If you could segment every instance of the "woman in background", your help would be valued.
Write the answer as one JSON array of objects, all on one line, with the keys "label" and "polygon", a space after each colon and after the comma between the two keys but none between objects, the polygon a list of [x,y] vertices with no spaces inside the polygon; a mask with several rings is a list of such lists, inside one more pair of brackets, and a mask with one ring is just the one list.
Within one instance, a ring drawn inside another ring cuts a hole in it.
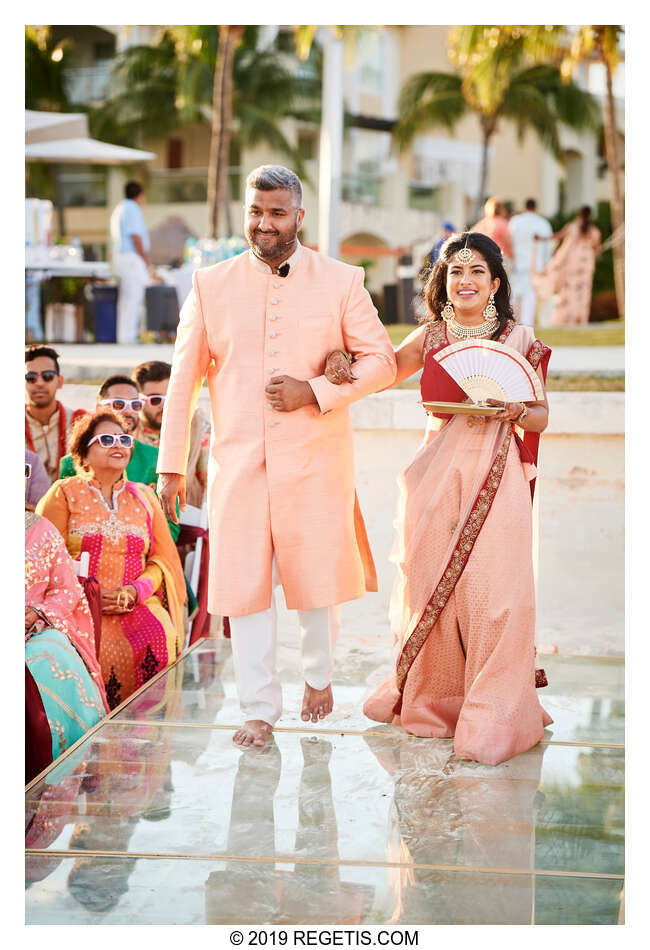
[{"label": "woman in background", "polygon": [[533,282],[541,298],[557,295],[558,300],[552,318],[552,325],[587,324],[589,317],[596,257],[601,253],[601,232],[593,222],[591,209],[587,204],[580,208],[576,218],[559,231],[547,238],[535,238],[539,240],[560,240],[561,244],[544,270],[534,277]]}]

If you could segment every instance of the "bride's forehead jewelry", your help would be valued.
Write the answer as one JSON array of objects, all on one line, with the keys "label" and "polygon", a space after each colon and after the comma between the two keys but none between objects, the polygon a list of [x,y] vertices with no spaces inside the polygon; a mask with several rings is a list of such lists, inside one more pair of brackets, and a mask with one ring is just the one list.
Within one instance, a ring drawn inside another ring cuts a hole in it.
[{"label": "bride's forehead jewelry", "polygon": [[454,256],[457,261],[463,264],[471,262],[474,258],[474,254],[472,249],[467,246],[467,237],[466,239],[465,246],[458,251]]}]

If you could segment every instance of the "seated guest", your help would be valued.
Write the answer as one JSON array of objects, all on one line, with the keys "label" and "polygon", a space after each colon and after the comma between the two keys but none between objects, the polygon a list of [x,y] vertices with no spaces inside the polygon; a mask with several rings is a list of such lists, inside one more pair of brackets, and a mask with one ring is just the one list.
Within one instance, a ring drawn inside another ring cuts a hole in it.
[{"label": "seated guest", "polygon": [[[124,417],[128,432],[138,439],[139,413],[143,406],[136,384],[128,376],[114,375],[105,380],[98,392],[96,409],[110,409]],[[126,474],[129,480],[155,486],[157,482],[156,468],[157,464],[157,450],[141,441],[135,441]],[[75,470],[72,455],[68,454],[62,458],[59,468],[59,479],[75,475]]]},{"label": "seated guest", "polygon": [[[171,373],[171,364],[156,360],[143,363],[136,367],[133,373],[133,377],[144,404],[140,414],[139,439],[157,447],[160,443],[160,433],[164,406]],[[192,420],[190,430],[190,442],[186,480],[186,499],[188,504],[198,507],[202,506],[206,491],[210,433],[210,426],[197,407]]]},{"label": "seated guest", "polygon": [[[133,435],[135,440],[130,460],[127,467],[126,476],[128,480],[149,485],[155,489],[157,485],[157,476],[156,469],[159,449],[139,439],[138,431],[143,400],[139,396],[136,384],[128,376],[114,375],[105,380],[98,392],[96,410],[111,409],[124,417],[129,432]],[[75,470],[72,455],[68,453],[61,461],[59,468],[59,479],[75,475]],[[181,526],[168,521],[173,540],[177,540]]]},{"label": "seated guest", "polygon": [[34,452],[26,448],[25,453],[26,479],[25,500],[28,506],[33,510],[36,504],[45,493],[50,485],[50,480],[43,464],[39,456]]},{"label": "seated guest", "polygon": [[80,412],[72,412],[56,399],[57,392],[62,388],[64,380],[60,372],[57,351],[50,347],[36,344],[25,348],[25,370],[26,394],[25,417],[25,448],[37,453],[43,463],[50,483],[58,477],[60,459],[67,453],[67,442],[71,425]]},{"label": "seated guest", "polygon": [[46,518],[26,510],[25,517],[25,651],[26,673],[26,775],[27,781],[74,743],[108,712],[106,695],[96,654],[93,624],[84,593],[76,577],[72,560],[58,531]]},{"label": "seated guest", "polygon": [[184,575],[165,517],[155,494],[149,486],[130,481],[125,475],[134,443],[127,421],[109,409],[100,409],[79,419],[71,432],[70,447],[77,475],[60,480],[52,486],[37,507],[60,531],[72,556],[76,558],[85,550],[90,554],[89,576],[96,578],[101,588],[102,618],[99,659],[110,708],[114,708],[154,675],[176,659],[183,642],[183,607],[186,595]]}]

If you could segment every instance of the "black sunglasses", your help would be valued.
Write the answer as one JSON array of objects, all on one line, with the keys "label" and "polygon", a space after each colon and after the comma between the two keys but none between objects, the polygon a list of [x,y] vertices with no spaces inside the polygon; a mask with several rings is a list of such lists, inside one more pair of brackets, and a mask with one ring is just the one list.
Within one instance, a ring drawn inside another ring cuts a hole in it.
[{"label": "black sunglasses", "polygon": [[53,370],[47,370],[42,372],[30,371],[25,374],[25,381],[30,384],[35,383],[39,376],[43,379],[44,382],[49,383],[53,381],[59,373]]}]

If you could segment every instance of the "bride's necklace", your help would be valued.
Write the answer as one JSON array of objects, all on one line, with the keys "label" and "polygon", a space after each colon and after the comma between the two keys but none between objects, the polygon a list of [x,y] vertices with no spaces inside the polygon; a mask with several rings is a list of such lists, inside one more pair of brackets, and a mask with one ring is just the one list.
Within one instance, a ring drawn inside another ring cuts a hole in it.
[{"label": "bride's necklace", "polygon": [[485,337],[491,337],[498,327],[499,323],[498,317],[485,320],[481,324],[474,326],[465,326],[457,322],[454,316],[450,319],[444,318],[448,331],[460,339],[471,339]]}]

